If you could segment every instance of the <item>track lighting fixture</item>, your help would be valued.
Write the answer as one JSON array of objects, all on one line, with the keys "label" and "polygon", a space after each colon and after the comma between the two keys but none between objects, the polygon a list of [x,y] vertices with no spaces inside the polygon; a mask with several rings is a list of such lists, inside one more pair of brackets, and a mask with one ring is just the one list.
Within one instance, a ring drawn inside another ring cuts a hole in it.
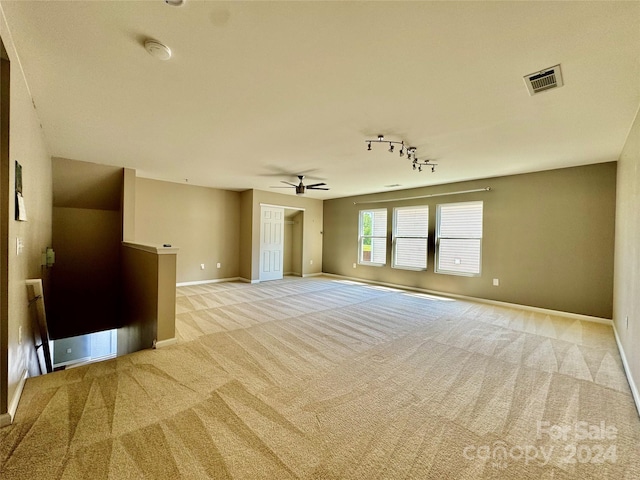
[{"label": "track lighting fixture", "polygon": [[388,151],[393,154],[395,145],[400,145],[399,154],[401,158],[406,155],[407,159],[412,161],[413,170],[417,170],[421,172],[423,166],[431,167],[432,174],[435,172],[436,163],[429,159],[418,159],[416,155],[416,148],[414,147],[405,146],[404,141],[389,141],[384,139],[384,135],[378,135],[377,140],[373,139],[365,140],[367,144],[367,150],[372,151],[372,143],[388,143],[389,147]]}]

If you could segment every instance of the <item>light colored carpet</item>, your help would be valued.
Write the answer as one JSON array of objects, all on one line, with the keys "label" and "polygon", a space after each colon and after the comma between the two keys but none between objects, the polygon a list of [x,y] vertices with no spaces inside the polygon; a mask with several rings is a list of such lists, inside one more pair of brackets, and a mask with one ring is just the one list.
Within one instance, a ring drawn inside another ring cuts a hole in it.
[{"label": "light colored carpet", "polygon": [[177,303],[178,344],[27,380],[14,425],[0,430],[0,479],[127,479],[131,478],[336,479],[640,479],[640,425],[610,326],[483,304],[451,300],[385,288],[318,277],[256,284],[228,283],[179,288]]}]

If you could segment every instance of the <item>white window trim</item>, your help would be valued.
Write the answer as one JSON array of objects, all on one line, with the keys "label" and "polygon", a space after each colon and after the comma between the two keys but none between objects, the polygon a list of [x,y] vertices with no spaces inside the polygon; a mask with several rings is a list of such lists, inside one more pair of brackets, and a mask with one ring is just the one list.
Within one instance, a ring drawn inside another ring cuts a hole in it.
[{"label": "white window trim", "polygon": [[358,265],[371,266],[381,267],[386,266],[387,250],[385,247],[385,262],[383,263],[362,261],[363,255],[362,247],[363,245],[363,238],[366,237],[362,234],[363,228],[363,212],[368,212],[385,211],[387,214],[387,225],[385,225],[385,233],[384,237],[371,235],[367,236],[369,238],[377,238],[384,239],[386,244],[388,236],[387,230],[388,220],[388,212],[386,208],[379,208],[377,209],[364,209],[359,211],[358,214],[359,221],[358,226],[358,257],[357,261]]},{"label": "white window trim", "polygon": [[[426,271],[428,268],[428,226],[425,236],[399,236],[396,234],[397,230],[397,211],[404,209],[411,209],[424,208],[429,212],[429,205],[412,205],[414,206],[398,207],[394,207],[393,212],[392,246],[392,268],[401,270],[418,271]],[[424,239],[426,243],[426,258],[425,267],[413,267],[401,265],[399,267],[396,263],[397,243],[397,238],[413,238]]]},{"label": "white window trim", "polygon": [[[434,273],[440,274],[470,277],[480,277],[482,273],[482,257],[483,249],[482,247],[484,232],[480,238],[479,266],[478,273],[469,273],[438,269],[439,262],[440,242],[441,238],[439,230],[440,230],[440,219],[441,211],[440,207],[443,205],[452,205],[448,203],[449,204],[438,204],[436,207],[436,224],[435,245],[434,268]],[[472,201],[468,202],[454,202],[459,204],[470,203],[484,203],[481,201]],[[447,238],[453,238],[468,239],[473,237],[444,237]],[[482,220],[484,225],[484,208],[483,211],[483,216]]]}]

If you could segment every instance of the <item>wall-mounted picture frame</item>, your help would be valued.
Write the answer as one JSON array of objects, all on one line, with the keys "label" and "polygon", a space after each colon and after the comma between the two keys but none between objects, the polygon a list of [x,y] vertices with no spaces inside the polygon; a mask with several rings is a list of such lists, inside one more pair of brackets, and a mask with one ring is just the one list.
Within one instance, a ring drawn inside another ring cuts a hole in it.
[{"label": "wall-mounted picture frame", "polygon": [[22,171],[22,167],[18,161],[15,161],[15,220],[20,221],[27,221],[26,211],[23,193]]}]

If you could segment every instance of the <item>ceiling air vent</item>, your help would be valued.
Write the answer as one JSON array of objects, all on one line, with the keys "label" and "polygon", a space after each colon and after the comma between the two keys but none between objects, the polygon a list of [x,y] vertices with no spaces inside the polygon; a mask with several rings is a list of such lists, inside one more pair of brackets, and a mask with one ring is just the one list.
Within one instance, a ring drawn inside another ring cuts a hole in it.
[{"label": "ceiling air vent", "polygon": [[563,86],[562,72],[559,64],[557,65],[529,75],[524,76],[524,80],[530,95],[533,95],[554,88]]}]

